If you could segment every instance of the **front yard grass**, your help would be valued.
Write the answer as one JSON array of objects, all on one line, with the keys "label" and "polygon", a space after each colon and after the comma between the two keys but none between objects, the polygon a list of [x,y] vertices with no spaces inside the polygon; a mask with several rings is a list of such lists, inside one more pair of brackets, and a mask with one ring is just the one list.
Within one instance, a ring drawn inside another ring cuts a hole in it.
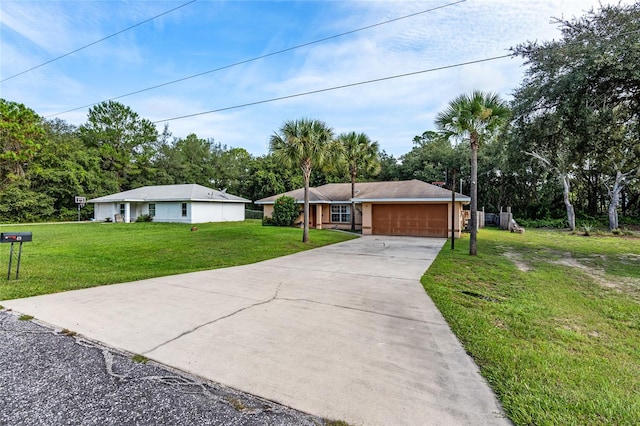
[{"label": "front yard grass", "polygon": [[529,230],[523,235],[485,228],[479,232],[477,257],[468,256],[468,238],[457,241],[454,252],[446,245],[422,279],[423,285],[497,394],[508,416],[518,425],[583,425],[608,424],[625,425],[638,424],[640,417],[640,238],[587,237],[566,232]]},{"label": "front yard grass", "polygon": [[0,244],[0,290],[0,300],[11,299],[182,273],[248,264],[354,238],[349,234],[311,229],[308,244],[302,244],[302,230],[296,228],[264,227],[257,219],[243,222],[197,224],[197,231],[191,231],[191,224],[147,223],[98,223],[54,224],[23,226],[1,226],[0,232],[29,231],[33,232],[33,241],[24,243],[19,279],[15,281],[15,274],[18,246],[14,247],[14,262],[12,268],[11,280],[6,280],[10,244]]}]

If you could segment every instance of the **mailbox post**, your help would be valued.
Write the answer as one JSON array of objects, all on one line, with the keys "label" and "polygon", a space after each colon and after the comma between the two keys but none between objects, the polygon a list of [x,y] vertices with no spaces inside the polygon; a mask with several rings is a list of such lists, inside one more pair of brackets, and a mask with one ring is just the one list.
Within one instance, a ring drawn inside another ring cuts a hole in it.
[{"label": "mailbox post", "polygon": [[11,243],[9,261],[7,277],[7,280],[10,280],[12,260],[13,256],[14,243],[19,243],[19,247],[17,263],[16,276],[16,281],[19,277],[19,272],[21,260],[21,256],[22,246],[23,242],[28,242],[32,241],[32,232],[8,232],[6,233],[0,233],[0,243]]}]

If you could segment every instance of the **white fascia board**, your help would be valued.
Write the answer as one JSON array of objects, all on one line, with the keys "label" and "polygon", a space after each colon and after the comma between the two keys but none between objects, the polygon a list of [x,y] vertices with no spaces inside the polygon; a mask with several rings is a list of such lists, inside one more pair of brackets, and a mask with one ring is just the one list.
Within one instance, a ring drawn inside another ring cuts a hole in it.
[{"label": "white fascia board", "polygon": [[[257,201],[253,204],[260,205],[271,205],[275,204],[275,201]],[[309,201],[309,204],[330,204],[334,202],[326,201]],[[304,204],[304,200],[296,200],[297,205],[298,204]],[[347,202],[343,202],[341,203],[345,203]]]},{"label": "white fascia board", "polygon": [[[387,198],[367,199],[363,199],[355,198],[351,200],[357,203],[367,202],[372,203],[390,202],[407,203],[413,203],[436,202],[450,202],[452,198]],[[456,197],[456,202],[470,202],[470,197]]]},{"label": "white fascia board", "polygon": [[[249,200],[232,200],[226,199],[222,200],[218,199],[193,199],[189,200],[183,200],[181,201],[186,201],[207,202],[211,202],[230,203],[251,203],[251,201]],[[163,200],[158,200],[161,201]],[[178,201],[180,200],[175,200]]]},{"label": "white fascia board", "polygon": [[93,204],[100,203],[122,203],[141,202],[145,202],[145,200],[141,199],[120,199],[112,198],[114,199],[99,200],[95,199],[87,201],[89,202],[87,203],[95,203]]}]

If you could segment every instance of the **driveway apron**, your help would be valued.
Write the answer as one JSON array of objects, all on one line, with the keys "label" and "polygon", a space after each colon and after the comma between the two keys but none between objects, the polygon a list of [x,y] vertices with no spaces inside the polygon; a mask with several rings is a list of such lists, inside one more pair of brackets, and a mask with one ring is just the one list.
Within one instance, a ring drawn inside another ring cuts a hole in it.
[{"label": "driveway apron", "polygon": [[508,424],[494,395],[418,281],[444,244],[445,239],[374,236],[366,236],[354,240],[250,265],[192,273],[2,302],[5,307],[33,316],[54,326],[71,330],[115,348],[144,356],[195,375],[325,418],[342,420],[354,425],[401,425]]}]

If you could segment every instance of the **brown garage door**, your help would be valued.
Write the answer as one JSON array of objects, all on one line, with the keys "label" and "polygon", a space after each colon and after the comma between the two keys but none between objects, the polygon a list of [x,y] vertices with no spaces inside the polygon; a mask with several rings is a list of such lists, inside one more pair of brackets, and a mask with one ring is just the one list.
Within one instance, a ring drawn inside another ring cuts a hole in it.
[{"label": "brown garage door", "polygon": [[438,237],[447,237],[448,233],[448,222],[447,218],[448,208],[448,204],[374,204],[372,211],[372,233],[379,235],[392,235],[415,236]]}]

